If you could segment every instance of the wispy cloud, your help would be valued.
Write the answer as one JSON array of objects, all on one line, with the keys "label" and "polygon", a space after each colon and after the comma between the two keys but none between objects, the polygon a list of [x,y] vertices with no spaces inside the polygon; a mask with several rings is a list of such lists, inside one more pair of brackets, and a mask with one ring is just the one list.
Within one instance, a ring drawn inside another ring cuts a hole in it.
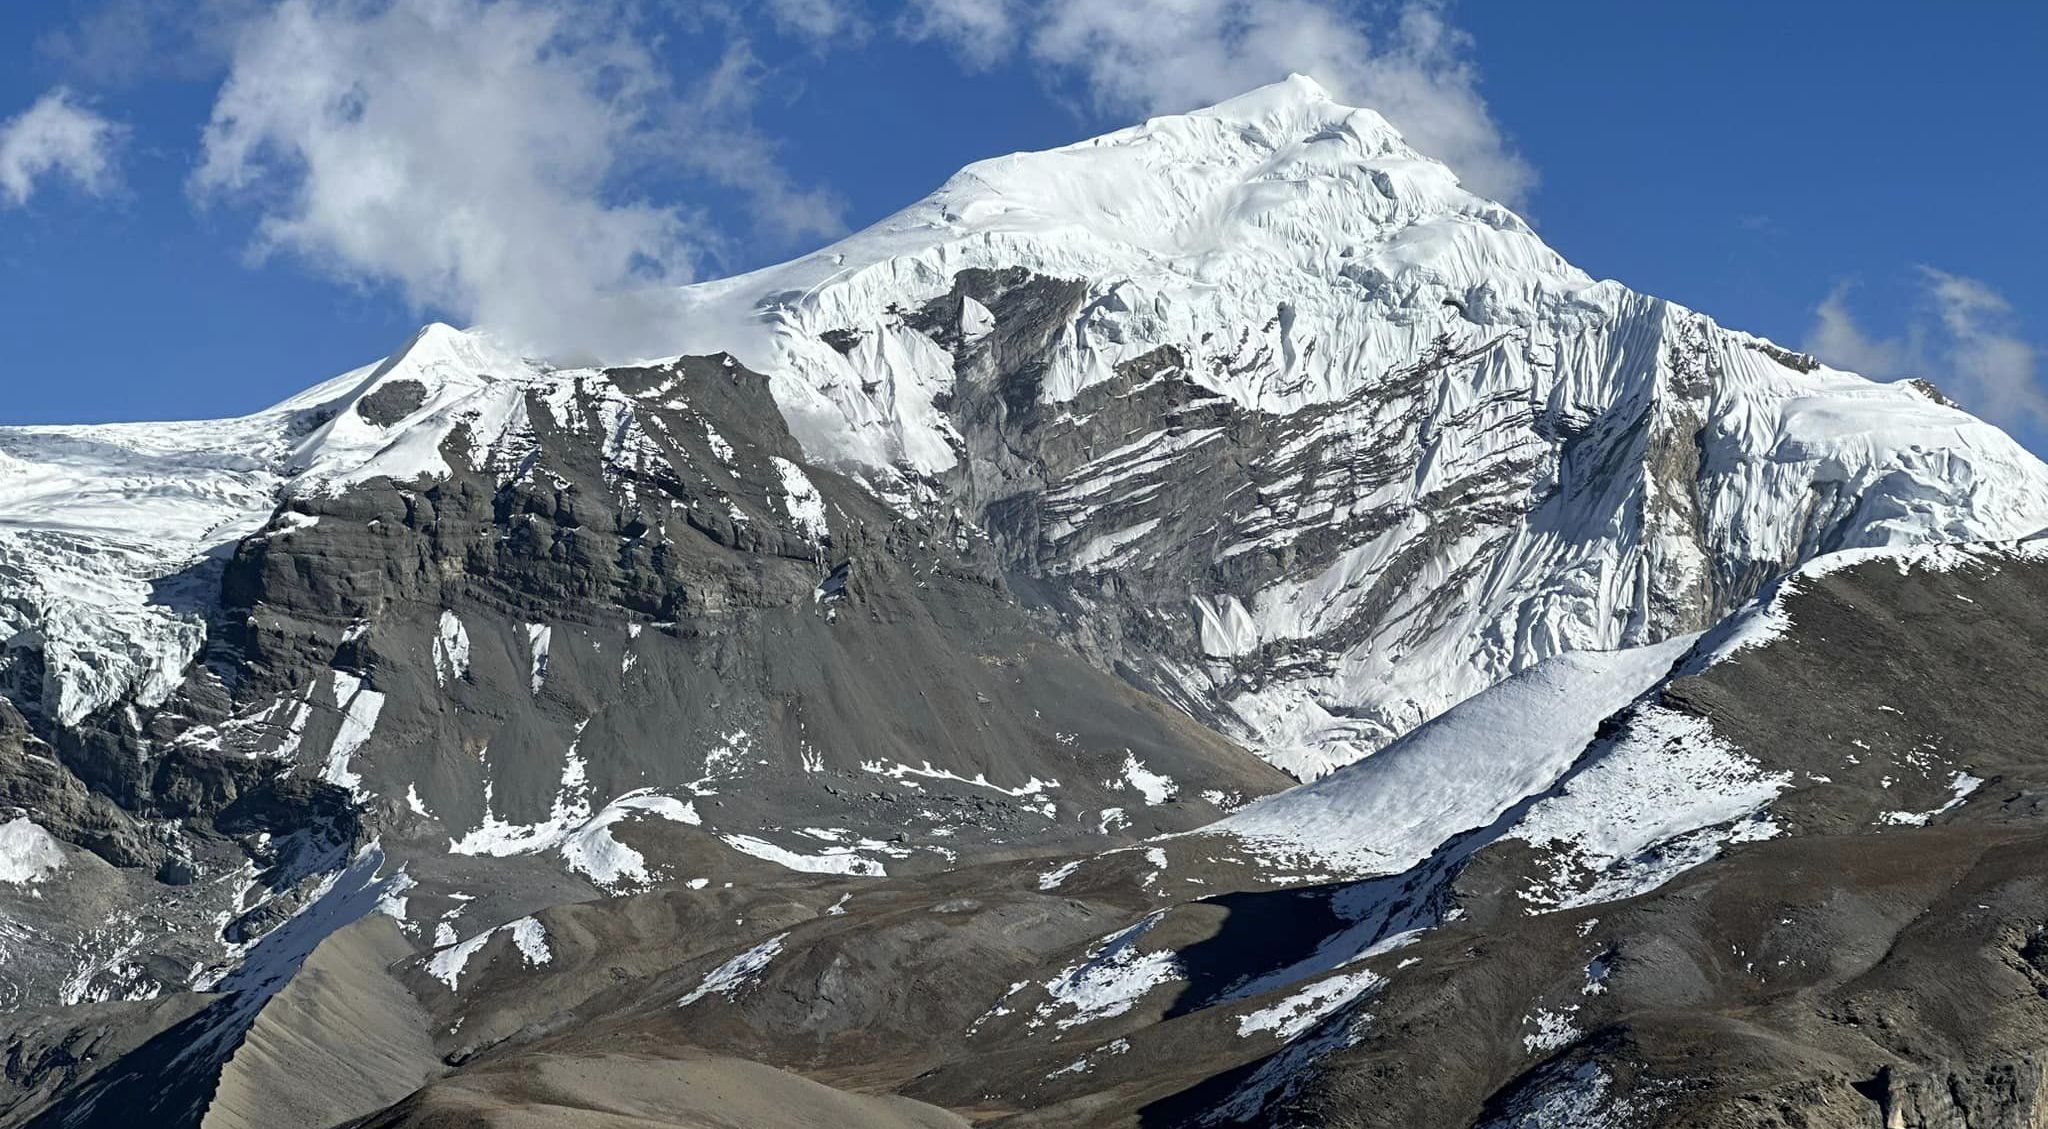
[{"label": "wispy cloud", "polygon": [[716,238],[683,203],[648,201],[627,189],[637,174],[662,169],[747,188],[759,218],[791,236],[834,230],[838,217],[829,199],[793,186],[747,117],[756,78],[743,42],[725,51],[694,82],[678,84],[627,6],[599,3],[570,8],[527,0],[286,0],[243,26],[234,41],[191,187],[201,201],[244,200],[259,209],[258,253],[287,252],[341,278],[396,285],[415,306],[478,322],[527,347],[559,357],[615,351],[638,328],[633,292],[688,281]]},{"label": "wispy cloud", "polygon": [[1994,421],[2037,428],[2048,425],[2048,391],[2044,391],[2038,370],[2039,350],[2018,334],[2012,308],[2004,297],[1982,282],[1925,267],[1924,274],[1940,319],[1952,386],[1965,403],[1972,404]]},{"label": "wispy cloud", "polygon": [[114,150],[123,133],[123,128],[78,103],[68,90],[59,87],[48,92],[19,114],[0,123],[0,204],[19,206],[26,204],[42,182],[54,176],[66,178],[89,193],[101,194],[114,184]]},{"label": "wispy cloud", "polygon": [[828,190],[798,185],[780,166],[779,144],[755,126],[752,114],[762,91],[768,84],[768,73],[745,38],[736,38],[727,44],[715,65],[708,67],[668,112],[663,145],[683,166],[704,180],[741,191],[754,223],[775,239],[790,241],[837,234],[844,229],[843,203]]},{"label": "wispy cloud", "polygon": [[765,0],[765,9],[776,31],[825,47],[861,42],[868,37],[870,26],[864,6],[852,0]]},{"label": "wispy cloud", "polygon": [[972,66],[989,66],[998,61],[1004,53],[1015,49],[1019,35],[1020,0],[910,0],[897,25],[899,31],[913,40],[935,40],[949,45]]},{"label": "wispy cloud", "polygon": [[1987,283],[1923,265],[1916,274],[1917,308],[1895,334],[1875,333],[1865,328],[1849,307],[1850,286],[1838,285],[1820,304],[1804,346],[1825,362],[1879,378],[1924,377],[1933,381],[1957,401],[1998,425],[2036,435],[2048,433],[2048,390],[2043,387],[2040,370],[2041,350],[2020,333],[2011,304]]},{"label": "wispy cloud", "polygon": [[1524,203],[1536,180],[1534,170],[1508,143],[1481,94],[1469,36],[1447,22],[1438,3],[1417,0],[1375,21],[1360,4],[1339,0],[1036,0],[913,0],[903,26],[909,35],[952,43],[970,63],[985,65],[1018,51],[1062,78],[1077,81],[1101,111],[1112,113],[1174,113],[1209,104],[1299,71],[1317,78],[1341,100],[1380,110],[1420,149],[1448,163],[1473,190],[1513,205]]},{"label": "wispy cloud", "polygon": [[153,77],[203,82],[216,76],[226,61],[236,29],[266,8],[266,0],[104,0],[77,6],[71,19],[48,30],[35,42],[39,54],[65,68],[78,83],[100,88],[119,88]]},{"label": "wispy cloud", "polygon": [[1827,364],[1881,379],[1892,379],[1908,375],[1909,357],[1920,351],[1918,346],[1904,337],[1880,337],[1867,332],[1847,304],[1852,285],[1845,282],[1836,285],[1815,309],[1815,320],[1803,342],[1803,347]]}]

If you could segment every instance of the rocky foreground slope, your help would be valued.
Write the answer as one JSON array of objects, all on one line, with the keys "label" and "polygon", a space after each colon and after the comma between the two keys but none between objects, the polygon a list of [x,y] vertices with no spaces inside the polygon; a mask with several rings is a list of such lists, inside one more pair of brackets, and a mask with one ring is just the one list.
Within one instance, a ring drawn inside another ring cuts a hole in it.
[{"label": "rocky foreground slope", "polygon": [[[409,986],[455,1062],[481,1037],[493,1048],[366,1123],[441,1126],[520,1102],[692,1124],[745,1107],[682,1115],[719,1090],[697,1074],[744,1061],[856,1091],[918,1101],[844,1123],[1037,1125],[1931,1126],[2032,1125],[2045,1115],[2043,1041],[2043,749],[2012,734],[2042,723],[2037,694],[2016,705],[2011,689],[2039,679],[2048,555],[2033,544],[1890,557],[1804,574],[1743,630],[1654,656],[1674,660],[1544,788],[1495,795],[1505,810],[1397,871],[1353,878],[1342,871],[1352,840],[1327,826],[1301,848],[1339,873],[1276,875],[1273,841],[1234,824],[1090,856],[971,867],[932,879],[810,883],[703,903],[656,893],[540,914],[555,959],[529,969],[512,937],[494,939],[452,989],[400,961],[365,978]],[[1523,694],[1512,683],[1450,712],[1422,757],[1467,761],[1537,710],[1484,699]],[[751,924],[700,952],[660,924],[730,911]]]},{"label": "rocky foreground slope", "polygon": [[0,1124],[247,1125],[2026,1125],[2041,1117],[2037,740],[2048,467],[1923,384],[1877,385],[1571,268],[1506,209],[1472,196],[1378,119],[1299,80],[1056,151],[985,161],[878,227],[792,264],[671,294],[652,362],[563,370],[437,325],[388,358],[240,421],[0,429],[0,1001],[8,1013]]}]

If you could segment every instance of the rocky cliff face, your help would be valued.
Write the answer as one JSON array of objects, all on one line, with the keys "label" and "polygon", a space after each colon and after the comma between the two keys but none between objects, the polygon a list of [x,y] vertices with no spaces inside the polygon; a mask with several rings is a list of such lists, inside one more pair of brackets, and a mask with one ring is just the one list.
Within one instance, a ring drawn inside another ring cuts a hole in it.
[{"label": "rocky cliff face", "polygon": [[2048,467],[1921,385],[1877,385],[1571,268],[1515,217],[1407,148],[1386,123],[1299,80],[1068,148],[983,162],[878,227],[792,264],[671,294],[656,363],[560,370],[437,325],[391,356],[240,421],[0,430],[0,1000],[10,1019],[0,1122],[273,1124],[325,1112],[378,1125],[464,1124],[540,1103],[609,1123],[1078,1124],[2023,1124],[2036,1114],[2032,749],[2036,595]]}]

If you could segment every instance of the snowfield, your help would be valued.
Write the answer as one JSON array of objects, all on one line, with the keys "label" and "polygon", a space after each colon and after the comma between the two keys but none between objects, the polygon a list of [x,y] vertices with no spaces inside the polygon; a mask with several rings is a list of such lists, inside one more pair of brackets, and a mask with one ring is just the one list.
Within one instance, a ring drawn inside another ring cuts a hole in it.
[{"label": "snowfield", "polygon": [[1576,652],[1555,657],[1471,698],[1373,756],[1312,783],[1257,802],[1212,826],[1214,831],[1242,838],[1254,851],[1301,866],[1361,874],[1398,873],[1418,864],[1450,837],[1491,823],[1518,802],[1550,787],[1591,743],[1601,722],[1662,681],[1695,640],[1684,636],[1655,645],[1618,652]]}]

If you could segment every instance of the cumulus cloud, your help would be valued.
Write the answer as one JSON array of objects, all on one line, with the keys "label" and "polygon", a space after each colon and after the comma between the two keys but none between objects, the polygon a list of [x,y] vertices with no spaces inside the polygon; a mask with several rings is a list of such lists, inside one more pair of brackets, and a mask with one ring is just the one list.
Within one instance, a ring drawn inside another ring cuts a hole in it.
[{"label": "cumulus cloud", "polygon": [[1058,75],[1076,81],[1104,113],[1166,113],[1195,109],[1300,71],[1317,79],[1341,101],[1373,108],[1387,116],[1417,148],[1448,163],[1473,190],[1511,204],[1522,204],[1536,181],[1532,167],[1510,148],[1479,91],[1478,73],[1469,60],[1470,37],[1447,23],[1435,2],[1411,2],[1378,22],[1349,0],[1133,0],[1112,4],[1083,0],[914,0],[904,26],[909,35],[951,43],[972,63],[989,64],[1019,49]]},{"label": "cumulus cloud", "polygon": [[1919,307],[1896,334],[1872,333],[1862,325],[1848,305],[1849,286],[1837,286],[1820,304],[1804,347],[1827,363],[1879,378],[1926,377],[1969,409],[2004,427],[2036,434],[2048,431],[2048,394],[2039,377],[2040,349],[2020,335],[2010,303],[1988,284],[1931,267],[1920,267],[1915,282],[1919,292]]},{"label": "cumulus cloud", "polygon": [[103,193],[112,186],[114,174],[113,151],[122,134],[121,127],[77,103],[66,89],[58,88],[46,93],[24,111],[0,124],[0,203],[24,206],[42,182],[53,176],[65,177],[89,193]]},{"label": "cumulus cloud", "polygon": [[685,282],[718,241],[685,207],[640,199],[623,187],[639,173],[677,171],[732,184],[744,179],[759,216],[792,234],[831,229],[837,218],[828,199],[794,189],[774,161],[773,149],[746,125],[750,57],[741,44],[690,84],[676,84],[623,6],[594,3],[571,9],[532,0],[286,0],[243,26],[234,41],[191,186],[201,200],[246,199],[259,209],[258,253],[292,253],[339,277],[397,286],[415,306],[475,322],[520,345],[554,356],[614,355],[640,346],[649,288]]}]

